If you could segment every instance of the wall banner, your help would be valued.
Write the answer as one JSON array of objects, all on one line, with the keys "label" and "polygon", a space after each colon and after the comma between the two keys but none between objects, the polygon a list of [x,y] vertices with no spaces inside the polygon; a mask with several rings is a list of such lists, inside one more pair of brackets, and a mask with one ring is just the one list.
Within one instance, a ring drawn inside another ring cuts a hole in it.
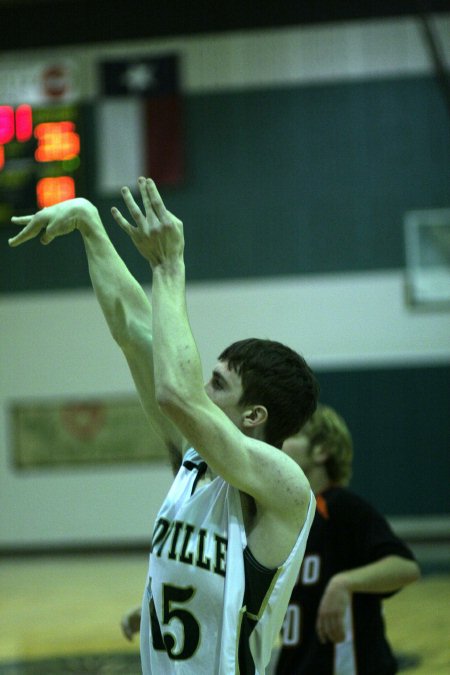
[{"label": "wall banner", "polygon": [[161,460],[167,456],[165,446],[154,433],[147,421],[139,401],[133,397],[105,399],[105,400],[17,403],[11,409],[12,444],[13,464],[18,469],[57,467],[65,465],[80,466],[107,463],[143,462],[156,459]]}]

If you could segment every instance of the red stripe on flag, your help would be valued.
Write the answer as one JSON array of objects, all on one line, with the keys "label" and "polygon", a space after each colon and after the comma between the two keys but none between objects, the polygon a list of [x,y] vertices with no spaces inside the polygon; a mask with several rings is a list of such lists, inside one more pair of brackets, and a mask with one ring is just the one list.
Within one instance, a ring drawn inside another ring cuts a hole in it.
[{"label": "red stripe on flag", "polygon": [[152,177],[158,185],[178,185],[183,181],[185,172],[184,151],[184,138],[182,118],[182,100],[177,94],[167,96],[160,96],[147,99],[145,112],[146,118],[146,162],[148,175]]}]

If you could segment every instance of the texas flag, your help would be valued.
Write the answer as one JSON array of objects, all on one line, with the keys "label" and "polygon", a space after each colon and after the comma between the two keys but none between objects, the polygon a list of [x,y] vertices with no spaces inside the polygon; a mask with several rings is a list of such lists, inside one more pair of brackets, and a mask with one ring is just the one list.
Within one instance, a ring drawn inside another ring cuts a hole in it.
[{"label": "texas flag", "polygon": [[184,161],[182,103],[179,82],[179,67],[177,55],[170,54],[162,56],[135,56],[99,62],[99,74],[101,97],[97,106],[98,186],[100,193],[116,192],[122,185],[135,186],[139,175],[152,176],[158,185],[177,185],[184,179]]}]

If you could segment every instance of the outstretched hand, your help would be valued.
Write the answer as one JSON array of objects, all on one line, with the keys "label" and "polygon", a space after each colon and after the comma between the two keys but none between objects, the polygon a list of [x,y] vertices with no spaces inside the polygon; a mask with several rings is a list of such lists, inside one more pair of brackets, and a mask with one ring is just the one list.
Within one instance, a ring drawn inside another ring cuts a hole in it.
[{"label": "outstretched hand", "polygon": [[117,208],[113,207],[111,212],[116,222],[130,237],[139,252],[150,264],[152,268],[162,265],[170,264],[182,259],[184,247],[183,223],[167,210],[161,198],[153,180],[141,177],[138,181],[139,188],[143,203],[145,215],[135,201],[128,187],[122,188],[122,195],[126,206],[135,224],[134,226],[128,222]]},{"label": "outstretched hand", "polygon": [[13,217],[12,221],[14,225],[22,226],[23,229],[15,236],[9,239],[8,242],[11,247],[16,247],[40,235],[40,242],[45,245],[49,244],[55,238],[69,233],[76,229],[81,229],[89,214],[97,213],[95,207],[84,198],[75,198],[45,208],[32,215]]},{"label": "outstretched hand", "polygon": [[323,594],[318,610],[316,625],[317,634],[322,643],[329,641],[336,643],[344,641],[345,637],[345,616],[351,604],[351,593],[347,588],[337,574],[336,576],[331,578]]}]

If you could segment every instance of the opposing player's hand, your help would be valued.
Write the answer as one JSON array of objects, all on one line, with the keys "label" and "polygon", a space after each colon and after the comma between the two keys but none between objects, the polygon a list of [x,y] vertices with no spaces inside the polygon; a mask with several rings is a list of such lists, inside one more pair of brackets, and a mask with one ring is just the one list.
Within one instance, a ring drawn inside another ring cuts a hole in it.
[{"label": "opposing player's hand", "polygon": [[134,635],[140,631],[141,615],[141,607],[136,607],[138,608],[133,609],[128,612],[122,617],[121,624],[121,628],[124,635],[129,641],[132,641]]},{"label": "opposing player's hand", "polygon": [[341,579],[337,575],[331,578],[323,594],[318,610],[316,624],[316,630],[319,638],[322,643],[329,641],[335,643],[342,642],[345,638],[345,617],[351,603],[351,594]]},{"label": "opposing player's hand", "polygon": [[8,242],[11,247],[16,247],[30,240],[40,236],[40,242],[45,245],[50,243],[55,238],[69,233],[77,228],[81,228],[83,224],[87,221],[89,214],[93,214],[96,210],[94,206],[84,198],[77,198],[65,201],[43,209],[32,215],[16,217],[11,218],[14,225],[22,226],[22,230],[15,236],[9,239]]},{"label": "opposing player's hand", "polygon": [[130,237],[138,250],[144,258],[148,260],[152,268],[182,259],[184,247],[183,223],[167,210],[152,179],[140,177],[138,181],[139,190],[142,198],[145,215],[134,199],[128,187],[122,188],[122,195],[126,206],[135,225],[129,223],[117,208],[112,208],[111,212],[116,222]]}]

